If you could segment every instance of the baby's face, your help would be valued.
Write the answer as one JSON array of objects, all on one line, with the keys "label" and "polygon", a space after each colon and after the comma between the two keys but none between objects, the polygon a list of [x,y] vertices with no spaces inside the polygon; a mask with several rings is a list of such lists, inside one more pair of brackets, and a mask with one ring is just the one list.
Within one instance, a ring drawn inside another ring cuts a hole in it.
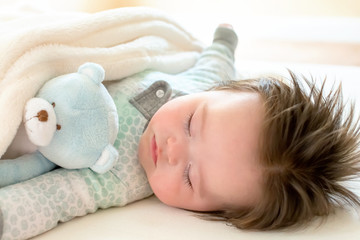
[{"label": "baby's face", "polygon": [[158,110],[151,120],[140,141],[139,148],[139,159],[146,172],[150,184],[156,196],[167,205],[197,211],[207,211],[229,209],[243,206],[254,205],[261,198],[261,185],[262,175],[259,159],[259,143],[264,114],[264,108],[262,99],[257,93],[221,91],[202,92],[177,98],[167,103]]}]

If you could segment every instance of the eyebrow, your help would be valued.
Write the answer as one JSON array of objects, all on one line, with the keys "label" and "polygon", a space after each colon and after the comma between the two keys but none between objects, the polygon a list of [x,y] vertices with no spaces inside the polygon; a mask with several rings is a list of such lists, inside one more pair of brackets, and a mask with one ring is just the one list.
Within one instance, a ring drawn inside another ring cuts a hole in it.
[{"label": "eyebrow", "polygon": [[199,131],[201,138],[204,138],[204,134],[205,130],[204,129],[205,124],[208,117],[208,106],[206,102],[205,102],[201,105],[200,109],[201,107],[200,112],[201,110],[200,117],[200,127]]}]

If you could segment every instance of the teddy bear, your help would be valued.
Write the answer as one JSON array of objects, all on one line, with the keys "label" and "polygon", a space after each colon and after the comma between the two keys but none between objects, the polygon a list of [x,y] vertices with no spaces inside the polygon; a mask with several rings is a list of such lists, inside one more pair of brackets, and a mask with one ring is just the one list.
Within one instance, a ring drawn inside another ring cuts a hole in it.
[{"label": "teddy bear", "polygon": [[118,115],[114,101],[102,83],[105,76],[105,71],[98,63],[85,63],[79,67],[77,72],[60,76],[50,80],[44,84],[35,97],[27,101],[24,109],[23,122],[28,140],[37,147],[35,152],[23,155],[15,159],[0,160],[0,183],[1,187],[26,180],[42,174],[51,170],[58,166],[69,169],[89,168],[98,173],[103,173],[111,169],[118,159],[118,151],[113,147],[118,131]]}]

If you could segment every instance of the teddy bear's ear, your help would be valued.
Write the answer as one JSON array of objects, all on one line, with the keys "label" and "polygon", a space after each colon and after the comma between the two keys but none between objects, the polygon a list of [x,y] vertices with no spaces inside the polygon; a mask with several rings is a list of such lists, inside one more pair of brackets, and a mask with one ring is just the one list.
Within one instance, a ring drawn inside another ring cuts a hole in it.
[{"label": "teddy bear's ear", "polygon": [[104,80],[105,76],[105,71],[101,65],[95,63],[91,63],[89,62],[80,66],[78,70],[78,73],[82,74],[87,76],[97,84],[99,84]]}]

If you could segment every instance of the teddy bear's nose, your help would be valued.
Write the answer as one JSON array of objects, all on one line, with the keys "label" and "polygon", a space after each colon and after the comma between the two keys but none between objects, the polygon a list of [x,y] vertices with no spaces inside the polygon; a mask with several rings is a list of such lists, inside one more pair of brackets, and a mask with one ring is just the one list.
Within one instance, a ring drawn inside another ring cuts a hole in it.
[{"label": "teddy bear's nose", "polygon": [[38,112],[36,117],[38,118],[40,122],[46,122],[48,119],[48,112],[46,110],[42,110]]}]

